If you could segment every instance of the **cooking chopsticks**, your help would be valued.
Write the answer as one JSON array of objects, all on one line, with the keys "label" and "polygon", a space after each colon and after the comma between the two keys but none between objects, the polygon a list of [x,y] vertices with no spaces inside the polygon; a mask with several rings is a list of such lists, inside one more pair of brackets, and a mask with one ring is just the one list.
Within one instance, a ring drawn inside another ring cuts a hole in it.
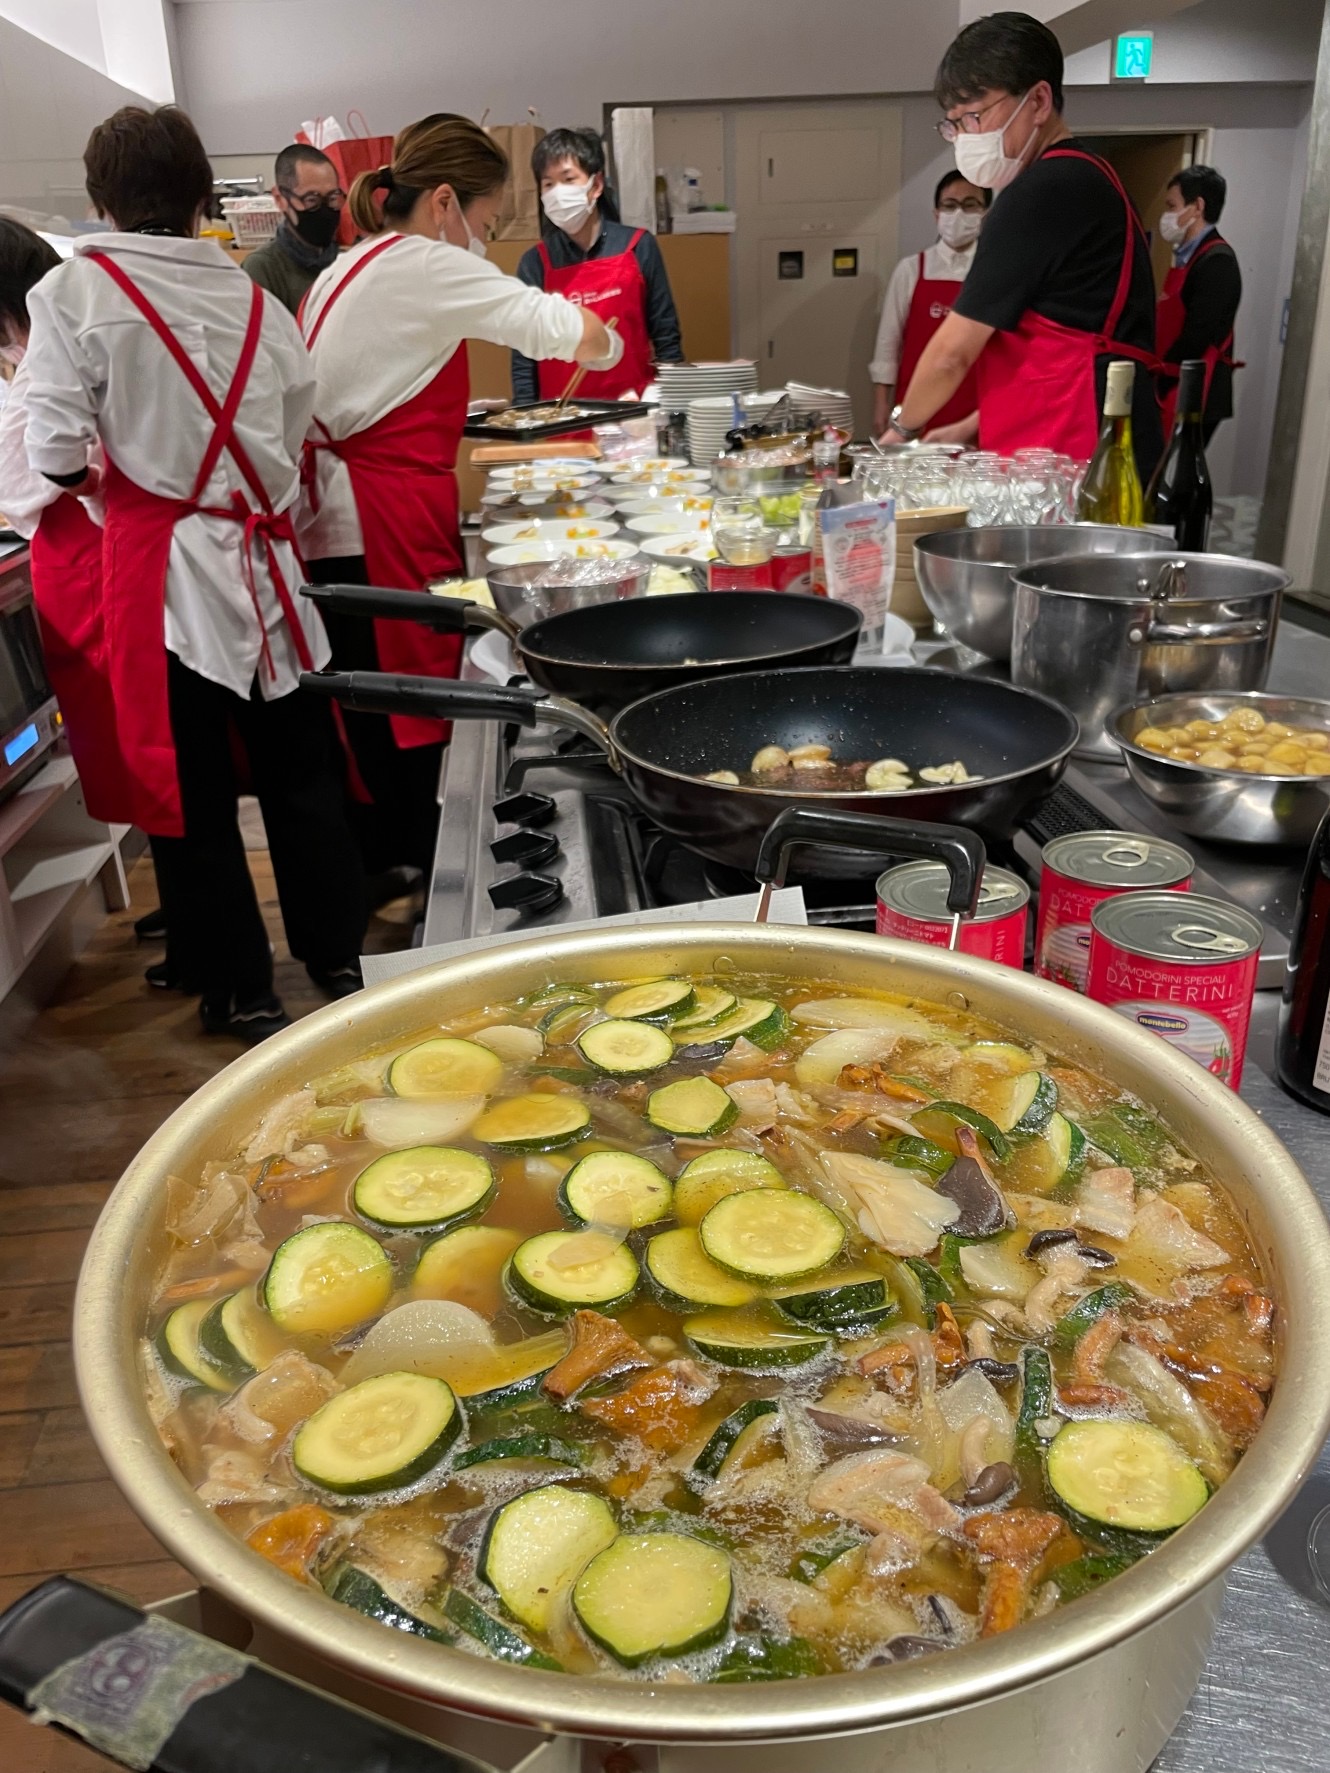
[{"label": "cooking chopsticks", "polygon": [[[580,364],[556,405],[555,412],[556,416],[562,412],[588,372],[589,365],[585,364]],[[617,317],[613,317],[606,324],[607,332],[617,329]]]}]

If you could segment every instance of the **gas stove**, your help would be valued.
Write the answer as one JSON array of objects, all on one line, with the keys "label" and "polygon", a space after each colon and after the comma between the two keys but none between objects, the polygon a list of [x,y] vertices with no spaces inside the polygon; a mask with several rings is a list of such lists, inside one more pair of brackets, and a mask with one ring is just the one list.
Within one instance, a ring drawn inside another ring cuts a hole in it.
[{"label": "gas stove", "polygon": [[[753,878],[695,856],[645,815],[601,754],[579,736],[459,721],[447,751],[442,786],[439,837],[422,938],[426,947],[477,938],[526,935],[536,930],[751,893]],[[1053,794],[1033,809],[1011,841],[989,843],[989,860],[1021,875],[1037,894],[1041,847],[1052,838],[1071,831],[1110,828],[1150,832],[1183,844],[1198,861],[1192,890],[1240,903],[1267,925],[1258,984],[1267,989],[1281,986],[1302,860],[1209,846],[1178,835],[1135,790],[1121,767],[1073,765]],[[875,926],[875,879],[890,860],[866,857],[862,879],[820,880],[815,873],[800,878],[810,924],[869,931]]]}]

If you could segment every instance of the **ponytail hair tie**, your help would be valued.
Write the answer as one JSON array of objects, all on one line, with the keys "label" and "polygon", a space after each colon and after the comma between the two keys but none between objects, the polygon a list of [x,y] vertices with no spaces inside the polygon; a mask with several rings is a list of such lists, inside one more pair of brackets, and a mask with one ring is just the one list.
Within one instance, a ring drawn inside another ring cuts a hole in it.
[{"label": "ponytail hair tie", "polygon": [[386,191],[391,190],[394,182],[391,165],[382,165],[378,170],[375,181],[375,188]]}]

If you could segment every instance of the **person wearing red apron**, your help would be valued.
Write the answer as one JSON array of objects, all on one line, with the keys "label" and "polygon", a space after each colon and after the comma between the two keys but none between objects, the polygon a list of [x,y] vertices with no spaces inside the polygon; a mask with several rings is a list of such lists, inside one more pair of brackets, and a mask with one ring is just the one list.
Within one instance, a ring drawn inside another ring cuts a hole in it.
[{"label": "person wearing red apron", "polygon": [[[645,229],[624,226],[605,187],[605,158],[600,137],[590,130],[555,129],[541,138],[533,152],[532,169],[541,194],[543,239],[520,260],[516,275],[531,286],[562,295],[596,314],[608,327],[612,322],[623,341],[623,355],[611,371],[584,376],[577,391],[586,398],[613,400],[638,395],[654,378],[654,363],[680,361],[683,355],[679,323],[667,275],[655,238]],[[520,403],[561,397],[574,371],[564,362],[532,359],[515,349],[512,367],[514,399]]]},{"label": "person wearing red apron", "polygon": [[[1109,358],[1125,358],[1154,369],[1154,287],[1146,238],[1130,201],[1112,168],[1076,141],[1062,117],[1063,53],[1052,30],[1026,14],[999,13],[976,20],[959,34],[943,57],[934,86],[946,114],[938,129],[954,145],[959,172],[998,193],[956,306],[924,350],[909,396],[893,413],[888,439],[906,441],[923,434],[969,372],[979,366],[979,446],[1006,454],[1022,448],[1045,447],[1083,461],[1092,456],[1099,432],[1103,380]],[[1139,471],[1146,480],[1163,446],[1151,376],[1136,376],[1132,432]]]},{"label": "person wearing red apron", "polygon": [[[565,362],[613,359],[620,349],[591,310],[529,288],[484,262],[484,233],[497,212],[507,172],[507,159],[486,133],[464,118],[443,117],[411,126],[396,139],[393,164],[356,180],[348,202],[365,239],[315,283],[300,318],[318,378],[315,421],[306,455],[307,504],[301,540],[315,584],[354,583],[423,591],[433,582],[465,575],[455,468],[470,392],[465,339],[531,346]],[[372,804],[357,814],[357,829],[371,877],[397,867],[431,868],[438,814],[437,791],[445,722],[347,711],[346,730]],[[399,621],[370,622],[327,612],[336,666],[455,677],[461,656],[461,640]]]},{"label": "person wearing red apron", "polygon": [[1205,439],[1208,443],[1219,423],[1233,414],[1233,371],[1241,366],[1234,354],[1236,316],[1242,293],[1241,273],[1232,246],[1216,231],[1227,193],[1226,181],[1214,168],[1193,165],[1171,182],[1159,223],[1161,236],[1174,251],[1174,263],[1167,274],[1157,309],[1157,352],[1164,369],[1159,382],[1165,437],[1171,435],[1176,415],[1179,365],[1192,358],[1205,361]]},{"label": "person wearing red apron", "polygon": [[[939,239],[925,251],[900,261],[888,284],[870,366],[873,389],[873,437],[886,430],[893,405],[904,397],[928,342],[951,311],[971,264],[991,196],[953,170],[942,177],[935,190],[934,213]],[[977,378],[971,373],[934,418],[932,430],[965,426],[977,409]],[[971,441],[971,436],[959,430],[948,441]]]},{"label": "person wearing red apron", "polygon": [[[328,995],[343,996],[359,982],[357,957],[364,927],[364,886],[346,815],[335,728],[297,688],[299,674],[327,661],[327,644],[316,619],[296,608],[292,588],[302,574],[288,505],[299,492],[298,443],[312,407],[313,383],[293,321],[194,230],[211,191],[211,171],[192,127],[179,112],[125,110],[94,131],[86,154],[90,194],[115,231],[80,242],[73,259],[33,292],[27,444],[30,464],[57,484],[101,493],[105,506],[98,613],[75,644],[110,683],[122,766],[117,817],[140,825],[150,836],[168,924],[184,971],[199,982],[204,1028],[254,1041],[287,1024],[273,981],[271,953],[238,830],[235,744],[242,752],[261,805],[290,948]],[[104,476],[86,467],[92,442],[102,445]],[[146,216],[142,194],[155,177],[158,189]]]}]

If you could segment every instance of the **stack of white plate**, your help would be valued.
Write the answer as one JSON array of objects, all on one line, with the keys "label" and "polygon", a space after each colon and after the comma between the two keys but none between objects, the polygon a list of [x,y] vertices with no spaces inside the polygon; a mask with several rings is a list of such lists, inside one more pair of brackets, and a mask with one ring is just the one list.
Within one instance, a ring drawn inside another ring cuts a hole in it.
[{"label": "stack of white plate", "polygon": [[738,424],[763,413],[783,397],[780,392],[761,394],[753,392],[739,396],[740,411],[736,419],[735,400],[732,395],[707,396],[691,401],[687,407],[689,448],[692,461],[696,467],[708,466],[726,450],[725,435]]},{"label": "stack of white plate", "polygon": [[815,387],[792,380],[787,386],[786,391],[796,412],[819,412],[827,423],[854,435],[854,420],[851,396],[843,391]]},{"label": "stack of white plate", "polygon": [[686,409],[691,401],[709,396],[755,391],[757,387],[757,366],[755,360],[736,360],[729,362],[675,363],[661,364],[658,369],[661,407],[668,411],[681,411]]}]

